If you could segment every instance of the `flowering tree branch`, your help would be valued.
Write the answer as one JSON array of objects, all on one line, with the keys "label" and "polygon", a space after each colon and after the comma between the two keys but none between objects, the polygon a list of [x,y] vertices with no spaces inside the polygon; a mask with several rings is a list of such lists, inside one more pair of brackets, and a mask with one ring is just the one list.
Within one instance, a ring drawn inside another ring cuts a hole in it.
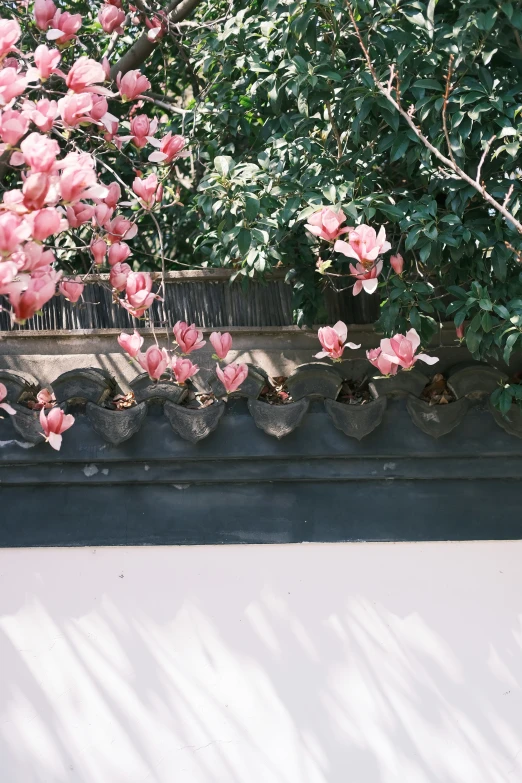
[{"label": "flowering tree branch", "polygon": [[395,109],[406,122],[417,138],[445,167],[449,169],[459,178],[475,189],[491,207],[511,223],[518,232],[522,235],[522,223],[501,203],[496,200],[486,189],[479,179],[483,160],[480,162],[476,180],[469,176],[455,161],[441,153],[429,140],[414,121],[412,115],[406,111],[402,107],[392,95],[392,88],[390,84],[386,85],[380,81],[372,62],[368,49],[365,44],[354,16],[353,10],[349,0],[347,0],[348,11],[356,36],[377,89]]}]

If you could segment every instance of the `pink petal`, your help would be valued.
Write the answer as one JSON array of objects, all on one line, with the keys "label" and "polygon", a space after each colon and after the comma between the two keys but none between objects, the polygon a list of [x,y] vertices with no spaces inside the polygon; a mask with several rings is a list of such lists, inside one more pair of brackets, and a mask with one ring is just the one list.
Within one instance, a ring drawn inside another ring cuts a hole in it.
[{"label": "pink petal", "polygon": [[361,344],[355,344],[351,342],[349,342],[345,344],[345,347],[347,347],[354,350],[361,348]]},{"label": "pink petal", "polygon": [[416,351],[420,344],[420,338],[416,330],[413,328],[406,333],[406,339],[411,343],[413,354]]},{"label": "pink petal", "polygon": [[373,294],[376,290],[378,286],[378,281],[377,277],[360,281],[365,291],[369,294]]},{"label": "pink petal", "polygon": [[347,257],[355,259],[356,261],[360,261],[360,257],[358,255],[353,249],[350,244],[342,240],[337,240],[334,245],[334,251],[339,252],[343,254]]},{"label": "pink petal", "polygon": [[422,354],[418,354],[415,358],[416,360],[420,360],[429,365],[432,365],[439,361],[439,357],[432,357],[426,354],[420,353]]},{"label": "pink petal", "polygon": [[60,450],[62,441],[62,435],[52,432],[50,432],[48,436],[48,441],[50,446],[54,449],[58,451]]},{"label": "pink petal", "polygon": [[341,343],[344,344],[347,338],[347,333],[348,329],[345,323],[341,321],[339,321],[332,327],[339,337]]},{"label": "pink petal", "polygon": [[151,162],[161,162],[167,158],[166,154],[159,151],[152,152],[148,159]]},{"label": "pink petal", "polygon": [[352,293],[353,293],[353,296],[359,295],[363,288],[363,281],[359,280],[358,279],[354,285]]}]

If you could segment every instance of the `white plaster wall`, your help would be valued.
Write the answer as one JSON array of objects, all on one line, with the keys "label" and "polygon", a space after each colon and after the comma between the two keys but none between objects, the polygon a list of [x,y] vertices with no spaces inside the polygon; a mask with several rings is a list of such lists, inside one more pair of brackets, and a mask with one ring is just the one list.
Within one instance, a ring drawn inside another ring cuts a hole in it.
[{"label": "white plaster wall", "polygon": [[445,544],[362,544],[281,546],[0,550],[0,780],[4,783],[379,783],[514,783],[522,780],[522,542]]}]

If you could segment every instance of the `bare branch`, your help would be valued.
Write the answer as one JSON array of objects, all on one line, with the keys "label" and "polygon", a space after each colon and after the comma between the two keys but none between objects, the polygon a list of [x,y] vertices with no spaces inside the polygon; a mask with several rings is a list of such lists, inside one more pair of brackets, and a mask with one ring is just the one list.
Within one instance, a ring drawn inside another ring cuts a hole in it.
[{"label": "bare branch", "polygon": [[514,188],[514,184],[512,183],[509,188],[505,198],[503,202],[503,207],[507,207],[513,193]]},{"label": "bare branch", "polygon": [[477,169],[476,180],[475,180],[477,184],[480,184],[480,178],[481,170],[490,149],[496,138],[494,134],[487,142],[484,148],[483,153],[479,162]]},{"label": "bare branch", "polygon": [[154,104],[161,108],[171,112],[183,115],[189,114],[193,114],[193,110],[187,110],[170,103],[168,103],[153,96],[149,93],[145,93],[140,96],[140,99]]},{"label": "bare branch", "polygon": [[466,182],[478,192],[490,206],[498,212],[515,227],[518,232],[522,235],[522,224],[500,203],[490,195],[483,185],[474,180],[453,161],[442,153],[425,137],[408,112],[404,111],[393,97],[388,89],[379,80],[355,19],[350,2],[347,0],[348,12],[361,48],[376,86],[379,91],[399,113],[407,123],[418,139],[434,156],[461,179]]}]

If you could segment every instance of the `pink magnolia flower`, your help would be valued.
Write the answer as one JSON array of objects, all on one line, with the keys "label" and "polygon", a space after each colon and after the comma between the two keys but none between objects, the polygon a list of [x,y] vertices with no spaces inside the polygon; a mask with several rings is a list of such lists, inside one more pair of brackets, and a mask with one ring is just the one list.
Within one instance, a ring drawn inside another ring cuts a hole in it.
[{"label": "pink magnolia flower", "polygon": [[15,68],[8,67],[0,70],[0,106],[7,105],[16,97],[22,94],[26,88],[27,84],[27,79],[25,74],[19,74]]},{"label": "pink magnolia flower", "polygon": [[110,270],[110,283],[113,288],[119,291],[123,291],[126,287],[128,278],[132,270],[128,264],[124,263],[115,263]]},{"label": "pink magnolia flower", "polygon": [[56,289],[56,285],[60,278],[61,274],[51,271],[41,270],[41,273],[37,272],[32,275],[27,284],[25,281],[13,284],[9,293],[9,299],[14,311],[14,320],[18,323],[23,323],[30,318],[48,301],[54,296]]},{"label": "pink magnolia flower", "polygon": [[122,24],[125,19],[125,12],[119,8],[113,5],[103,5],[98,14],[98,19],[104,31],[109,34],[115,32],[122,34],[123,32]]},{"label": "pink magnolia flower", "polygon": [[76,93],[95,92],[98,88],[92,86],[105,80],[105,74],[102,64],[86,56],[81,56],[72,66],[66,78],[66,84],[69,89]]},{"label": "pink magnolia flower", "polygon": [[386,338],[382,339],[380,344],[383,356],[389,361],[398,365],[408,370],[413,368],[414,364],[419,360],[431,365],[437,362],[438,358],[422,353],[415,355],[420,343],[420,338],[416,330],[412,328],[405,335],[397,334],[390,339]]},{"label": "pink magnolia flower", "polygon": [[185,322],[179,321],[174,325],[173,329],[175,340],[183,353],[188,354],[203,347],[207,343],[203,339],[203,333],[193,324],[189,325]]},{"label": "pink magnolia flower", "polygon": [[184,148],[186,144],[186,139],[180,135],[173,135],[170,131],[162,140],[158,140],[151,137],[148,139],[150,143],[160,148],[149,156],[148,160],[152,162],[162,162],[167,164],[178,158],[187,157],[189,153]]},{"label": "pink magnolia flower", "polygon": [[94,215],[95,209],[91,206],[80,201],[69,206],[67,206],[66,213],[69,226],[74,229],[78,228],[82,225],[91,220]]},{"label": "pink magnolia flower", "polygon": [[43,31],[47,31],[51,23],[56,12],[56,7],[53,0],[35,0],[34,9],[34,14],[37,27]]},{"label": "pink magnolia flower", "polygon": [[141,74],[140,70],[130,70],[122,77],[121,73],[118,74],[117,79],[117,85],[121,96],[124,102],[138,98],[143,92],[150,89],[151,84],[147,78]]},{"label": "pink magnolia flower", "polygon": [[152,345],[147,350],[145,354],[139,353],[137,354],[136,358],[141,367],[147,372],[151,380],[159,380],[165,372],[169,362],[169,356],[166,349],[160,349],[157,345]]},{"label": "pink magnolia flower", "polygon": [[158,295],[151,293],[152,285],[152,279],[149,273],[145,272],[132,272],[127,276],[126,291],[126,301],[122,303],[136,317],[141,317],[146,310],[150,307]]},{"label": "pink magnolia flower", "polygon": [[151,19],[145,17],[145,23],[148,29],[147,36],[150,42],[154,42],[162,38],[166,31],[168,22],[164,12],[160,12],[159,14],[152,17]]},{"label": "pink magnolia flower", "polygon": [[231,363],[222,369],[217,363],[216,368],[216,372],[217,376],[225,388],[227,394],[233,393],[238,389],[248,376],[248,368],[246,364]]},{"label": "pink magnolia flower", "polygon": [[94,259],[96,265],[103,265],[105,257],[107,253],[107,244],[103,239],[98,239],[91,242],[90,249]]},{"label": "pink magnolia flower", "polygon": [[334,250],[341,253],[350,258],[354,259],[365,267],[372,265],[379,256],[391,249],[391,245],[386,240],[385,228],[382,226],[377,235],[374,229],[368,225],[362,224],[348,233],[348,242],[341,240],[337,240],[334,246]]},{"label": "pink magnolia flower", "polygon": [[461,326],[456,327],[456,335],[458,339],[462,341],[464,339],[465,333],[465,328],[464,324],[459,325]]},{"label": "pink magnolia flower", "polygon": [[44,408],[41,409],[39,419],[45,439],[53,449],[59,451],[62,443],[62,433],[74,425],[75,417],[71,415],[66,415],[62,409],[58,407],[52,407],[46,417]]},{"label": "pink magnolia flower", "polygon": [[22,141],[20,147],[25,163],[30,167],[33,172],[51,173],[56,165],[56,159],[60,151],[57,141],[49,138],[39,133],[33,132]]},{"label": "pink magnolia flower", "polygon": [[96,224],[101,227],[105,227],[110,221],[115,210],[111,208],[106,204],[102,202],[102,203],[96,205],[94,215]]},{"label": "pink magnolia flower", "polygon": [[84,285],[81,281],[81,278],[78,277],[73,280],[63,280],[59,286],[59,290],[62,295],[72,303],[76,303],[82,295],[84,289]]},{"label": "pink magnolia flower", "polygon": [[61,214],[53,207],[48,207],[31,213],[27,218],[31,229],[32,236],[35,241],[44,241],[49,237],[62,231],[68,228],[67,221],[63,219]]},{"label": "pink magnolia flower", "polygon": [[107,194],[101,200],[108,206],[112,209],[116,208],[121,197],[121,189],[120,185],[116,182],[111,182],[107,187]]},{"label": "pink magnolia flower", "polygon": [[0,19],[0,60],[12,51],[18,51],[15,46],[15,44],[21,36],[21,32],[19,24],[16,19],[9,20],[5,19]]},{"label": "pink magnolia flower", "polygon": [[334,360],[340,360],[343,354],[345,347],[352,349],[357,349],[361,346],[347,341],[348,328],[344,322],[339,321],[332,327],[327,326],[319,328],[318,333],[318,338],[322,346],[323,350],[315,355],[316,358],[321,358],[328,357]]},{"label": "pink magnolia flower", "polygon": [[162,186],[158,184],[158,177],[154,174],[150,174],[147,178],[143,179],[136,177],[133,183],[133,192],[139,197],[141,205],[148,210],[152,209],[156,202],[161,201],[162,191]]},{"label": "pink magnolia flower", "polygon": [[5,385],[0,382],[0,408],[10,415],[15,415],[16,411],[6,402],[2,402],[7,398],[7,389]]},{"label": "pink magnolia flower", "polygon": [[40,172],[31,173],[25,180],[22,189],[24,197],[24,205],[30,210],[39,210],[43,208],[46,202],[46,198],[51,184],[51,178],[49,174]]},{"label": "pink magnolia flower", "polygon": [[395,375],[398,370],[398,364],[392,362],[382,353],[382,349],[379,347],[366,352],[366,355],[370,363],[380,371],[384,375]]},{"label": "pink magnolia flower", "polygon": [[136,224],[122,216],[118,216],[106,224],[105,228],[107,232],[107,241],[111,243],[117,243],[124,239],[129,240],[136,236],[138,230]]},{"label": "pink magnolia flower", "polygon": [[9,109],[0,114],[0,137],[4,143],[8,148],[16,146],[19,141],[27,132],[29,124],[29,119],[17,110]]},{"label": "pink magnolia flower", "polygon": [[45,45],[39,45],[34,52],[34,59],[37,72],[40,80],[45,81],[53,74],[61,59],[61,53],[56,49],[50,49]]},{"label": "pink magnolia flower", "polygon": [[112,142],[117,149],[121,150],[123,143],[123,137],[119,137],[117,134],[119,126],[119,122],[117,121],[111,120],[104,124],[107,129],[107,133],[104,134],[104,139],[108,142]]},{"label": "pink magnolia flower", "polygon": [[119,243],[115,243],[110,246],[108,253],[108,262],[111,267],[121,263],[125,261],[131,255],[131,251],[128,245],[124,241]]},{"label": "pink magnolia flower", "polygon": [[20,272],[29,272],[31,273],[45,269],[47,274],[51,271],[49,266],[56,260],[53,251],[49,249],[46,250],[41,244],[32,241],[24,243],[21,250],[12,255],[12,259],[16,264]]},{"label": "pink magnolia flower", "polygon": [[[2,198],[2,209],[13,212],[19,215],[25,215],[28,211],[24,204],[23,192],[18,189],[12,189],[14,190],[5,191]],[[12,155],[11,158],[10,165],[14,165],[12,161]]]},{"label": "pink magnolia flower", "polygon": [[305,228],[313,235],[329,241],[333,241],[343,234],[354,230],[350,227],[340,228],[341,224],[346,220],[346,215],[340,210],[337,212],[330,208],[324,207],[312,214],[309,218]]},{"label": "pink magnolia flower", "polygon": [[401,275],[403,270],[404,264],[404,260],[401,254],[400,254],[390,256],[390,263],[393,269],[396,274]]},{"label": "pink magnolia flower", "polygon": [[172,362],[172,371],[178,384],[184,384],[186,380],[194,375],[199,371],[199,367],[191,362],[189,359],[185,359],[181,357],[175,356]]},{"label": "pink magnolia flower", "polygon": [[93,107],[90,113],[90,116],[94,122],[105,124],[105,118],[113,116],[108,113],[108,104],[107,100],[104,96],[100,95],[93,95]]},{"label": "pink magnolia flower", "polygon": [[222,333],[220,332],[212,332],[209,339],[214,349],[217,359],[224,360],[231,349],[232,343],[232,336],[227,332]]},{"label": "pink magnolia flower", "polygon": [[369,269],[365,268],[362,264],[358,263],[355,267],[350,263],[350,267],[351,275],[356,278],[356,282],[353,287],[353,295],[356,296],[364,289],[369,294],[373,294],[376,290],[378,286],[378,277],[382,270],[383,265],[383,261],[379,261]]},{"label": "pink magnolia flower", "polygon": [[69,94],[59,100],[58,105],[59,112],[65,125],[72,128],[82,124],[89,124],[93,122],[90,113],[93,108],[93,96],[87,93],[81,93],[79,94]]},{"label": "pink magnolia flower", "polygon": [[11,283],[12,283],[19,271],[17,265],[14,261],[11,260],[7,261],[0,261],[0,296],[9,293]]},{"label": "pink magnolia flower", "polygon": [[29,238],[30,234],[30,227],[26,221],[15,214],[11,212],[5,212],[0,214],[0,256],[7,257],[11,255],[17,248],[19,244]]},{"label": "pink magnolia flower", "polygon": [[55,100],[42,99],[35,103],[26,101],[22,108],[22,113],[36,125],[42,133],[46,133],[53,127],[54,121],[58,115],[58,104]]},{"label": "pink magnolia flower", "polygon": [[55,395],[48,390],[49,389],[44,388],[39,391],[36,396],[37,400],[34,404],[34,410],[48,409],[52,407],[56,404],[56,400]]},{"label": "pink magnolia flower", "polygon": [[135,329],[132,335],[122,332],[117,338],[120,346],[131,358],[135,358],[139,353],[144,341],[144,339]]},{"label": "pink magnolia flower", "polygon": [[77,167],[73,165],[63,170],[59,180],[59,187],[62,199],[65,204],[73,204],[79,201],[83,198],[92,198],[106,192],[106,188],[98,183],[95,171],[89,167],[81,167],[78,163]]},{"label": "pink magnolia flower", "polygon": [[51,29],[47,30],[47,40],[56,40],[58,45],[62,45],[76,37],[77,32],[81,26],[83,17],[79,14],[71,14],[68,12],[62,12],[57,9],[50,24]]},{"label": "pink magnolia flower", "polygon": [[150,120],[146,115],[140,114],[133,118],[130,123],[130,135],[122,138],[124,141],[130,140],[139,149],[143,148],[148,142],[150,137],[152,137],[156,131],[158,123],[157,119]]}]

